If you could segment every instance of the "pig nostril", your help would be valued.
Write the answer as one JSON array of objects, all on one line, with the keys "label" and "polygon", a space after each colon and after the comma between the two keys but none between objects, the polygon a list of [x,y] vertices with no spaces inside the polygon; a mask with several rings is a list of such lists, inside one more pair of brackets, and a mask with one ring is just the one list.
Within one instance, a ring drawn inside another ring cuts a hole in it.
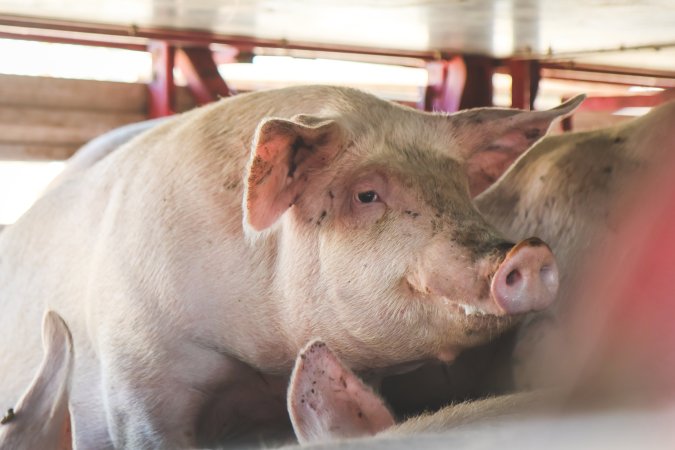
[{"label": "pig nostril", "polygon": [[518,282],[520,280],[521,276],[520,272],[516,269],[515,269],[508,273],[505,280],[508,286],[512,286]]}]

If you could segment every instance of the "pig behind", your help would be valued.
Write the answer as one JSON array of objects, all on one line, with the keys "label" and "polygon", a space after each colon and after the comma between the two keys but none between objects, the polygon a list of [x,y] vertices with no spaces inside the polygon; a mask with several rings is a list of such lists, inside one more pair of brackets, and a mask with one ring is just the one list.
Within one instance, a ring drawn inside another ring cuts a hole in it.
[{"label": "pig behind", "polygon": [[[545,386],[556,370],[548,370],[546,362],[557,335],[558,322],[577,303],[575,287],[584,274],[595,269],[585,261],[604,242],[621,243],[615,239],[617,231],[630,216],[624,211],[633,202],[649,203],[658,193],[647,193],[638,187],[647,183],[658,167],[668,164],[670,155],[675,154],[675,101],[656,108],[646,115],[605,129],[545,137],[525,153],[490,187],[475,198],[475,204],[489,222],[512,240],[536,234],[550,244],[556,256],[560,275],[558,299],[551,308],[528,318],[516,333],[512,332],[491,344],[465,353],[450,367],[422,369],[419,373],[402,375],[385,381],[385,391],[398,411],[420,411],[432,406],[437,407],[459,398],[477,398],[488,394],[508,392],[516,388]],[[415,396],[406,394],[419,384],[430,386],[426,396],[419,393]]]},{"label": "pig behind", "polygon": [[537,316],[521,329],[515,349],[515,380],[518,386],[539,386],[545,383],[544,379],[553,375],[544,362],[550,353],[549,341],[555,338],[557,322],[573,308],[579,306],[575,288],[588,271],[597,270],[587,261],[603,242],[621,246],[621,241],[616,238],[618,229],[630,218],[630,205],[637,203],[650,203],[660,194],[654,190],[648,191],[643,188],[675,152],[675,102],[671,101],[656,108],[644,116],[612,127],[588,132],[564,134],[545,138],[523,155],[498,181],[474,200],[477,206],[490,222],[512,239],[534,233],[547,241],[555,252],[560,271],[560,290],[557,303],[550,314]]}]

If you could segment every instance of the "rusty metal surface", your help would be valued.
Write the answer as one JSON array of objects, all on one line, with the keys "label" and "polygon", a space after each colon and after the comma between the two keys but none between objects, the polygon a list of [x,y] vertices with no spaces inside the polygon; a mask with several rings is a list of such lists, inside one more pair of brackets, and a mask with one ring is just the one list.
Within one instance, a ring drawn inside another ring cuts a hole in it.
[{"label": "rusty metal surface", "polygon": [[436,51],[473,53],[498,57],[519,56],[578,57],[585,53],[600,51],[621,54],[621,49],[637,48],[651,53],[654,47],[675,46],[675,0],[665,0],[364,0],[52,0],[0,0],[0,15],[14,15],[125,26],[130,32],[139,27],[167,28],[204,31],[228,36],[323,44],[334,47],[360,46],[405,51]]}]

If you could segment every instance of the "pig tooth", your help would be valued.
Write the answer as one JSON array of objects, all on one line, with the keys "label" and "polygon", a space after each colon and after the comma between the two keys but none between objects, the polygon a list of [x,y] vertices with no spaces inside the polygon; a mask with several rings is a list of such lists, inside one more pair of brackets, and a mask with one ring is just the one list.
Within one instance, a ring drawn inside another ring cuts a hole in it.
[{"label": "pig tooth", "polygon": [[457,305],[463,310],[464,314],[468,316],[472,315],[476,315],[481,316],[485,315],[485,312],[479,309],[478,307],[471,305],[463,304],[461,303]]}]

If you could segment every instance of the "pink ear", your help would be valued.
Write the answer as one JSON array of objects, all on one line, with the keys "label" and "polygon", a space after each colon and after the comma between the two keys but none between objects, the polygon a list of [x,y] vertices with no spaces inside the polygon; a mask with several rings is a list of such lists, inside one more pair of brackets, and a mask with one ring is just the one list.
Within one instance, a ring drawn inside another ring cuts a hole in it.
[{"label": "pink ear", "polygon": [[301,444],[325,441],[342,438],[372,435],[394,425],[394,418],[380,397],[376,394],[338,360],[325,344],[319,341],[312,341],[298,356],[291,378],[288,394],[288,409],[297,438]]},{"label": "pink ear", "polygon": [[69,384],[72,370],[73,358],[72,340],[67,326],[58,314],[49,310],[44,316],[42,333],[45,355],[36,375],[31,384],[16,405],[14,418],[7,416],[7,421],[0,426],[0,448],[72,449],[72,441],[68,400]]},{"label": "pink ear", "polygon": [[329,164],[341,148],[340,143],[342,134],[339,126],[335,121],[300,115],[290,120],[278,119],[266,119],[258,128],[254,142],[254,147],[248,167],[247,183],[245,193],[245,212],[246,222],[257,231],[267,228],[273,224],[285,210],[294,204],[307,185],[311,171]]},{"label": "pink ear", "polygon": [[460,119],[462,128],[457,132],[464,146],[463,155],[472,197],[476,196],[492,184],[523,153],[548,132],[551,124],[555,119],[569,115],[581,104],[585,96],[579,95],[555,108],[545,111],[531,111],[509,110],[494,108],[484,108],[458,113],[449,117]]}]

